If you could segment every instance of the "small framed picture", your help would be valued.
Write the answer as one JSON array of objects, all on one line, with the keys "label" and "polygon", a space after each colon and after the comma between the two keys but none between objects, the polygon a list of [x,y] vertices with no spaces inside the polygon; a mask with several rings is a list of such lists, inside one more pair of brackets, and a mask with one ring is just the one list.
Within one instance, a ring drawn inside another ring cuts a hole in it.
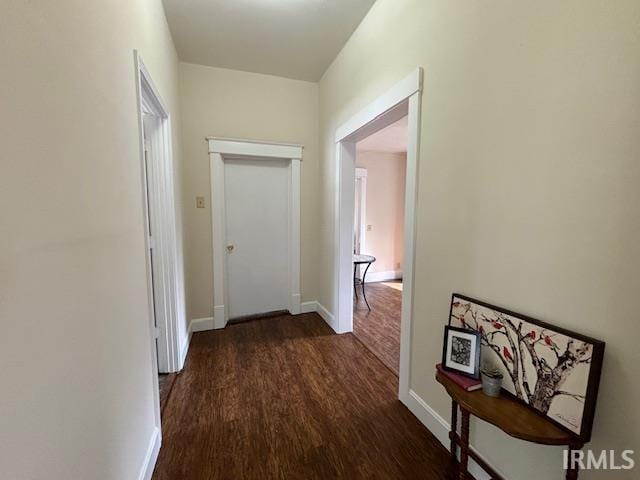
[{"label": "small framed picture", "polygon": [[473,330],[449,326],[445,326],[442,364],[444,369],[468,376],[476,379],[480,379],[480,356],[481,338],[479,333]]}]

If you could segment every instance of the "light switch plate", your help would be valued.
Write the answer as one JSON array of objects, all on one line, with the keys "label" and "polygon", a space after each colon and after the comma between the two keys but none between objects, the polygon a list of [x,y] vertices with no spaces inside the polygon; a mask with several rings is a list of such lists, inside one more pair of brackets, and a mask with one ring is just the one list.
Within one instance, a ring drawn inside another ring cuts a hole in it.
[{"label": "light switch plate", "polygon": [[205,208],[205,198],[201,196],[197,196],[196,199],[196,208]]}]

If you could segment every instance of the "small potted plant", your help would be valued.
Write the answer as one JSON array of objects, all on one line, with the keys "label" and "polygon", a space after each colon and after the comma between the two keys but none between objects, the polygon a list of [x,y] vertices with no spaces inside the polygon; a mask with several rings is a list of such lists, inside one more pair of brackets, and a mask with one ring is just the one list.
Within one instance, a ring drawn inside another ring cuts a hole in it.
[{"label": "small potted plant", "polygon": [[503,376],[502,372],[496,367],[491,365],[490,365],[483,368],[481,372],[482,376],[482,386],[483,392],[487,395],[491,397],[498,397],[500,393]]}]

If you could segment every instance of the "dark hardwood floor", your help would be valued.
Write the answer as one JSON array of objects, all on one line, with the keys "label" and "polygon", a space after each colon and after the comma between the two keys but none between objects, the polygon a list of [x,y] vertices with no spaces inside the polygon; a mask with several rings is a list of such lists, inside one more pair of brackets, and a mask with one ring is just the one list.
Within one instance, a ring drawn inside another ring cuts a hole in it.
[{"label": "dark hardwood floor", "polygon": [[184,371],[178,376],[163,416],[163,441],[153,478],[159,480],[222,479],[237,480],[264,479],[409,479],[452,480],[455,469],[446,450],[397,399],[397,379],[353,334],[335,335],[316,313],[293,317],[288,315],[232,325],[223,330],[194,334]]},{"label": "dark hardwood floor", "polygon": [[367,283],[365,287],[368,301],[371,307],[371,312],[367,307],[361,293],[361,287],[357,287],[358,299],[354,301],[353,333],[360,340],[397,376],[399,371],[400,343],[400,327],[402,296],[402,285],[401,281]]},{"label": "dark hardwood floor", "polygon": [[168,399],[170,395],[176,379],[177,374],[173,373],[168,374],[158,374],[159,392],[159,398],[161,415],[162,415],[167,404]]}]

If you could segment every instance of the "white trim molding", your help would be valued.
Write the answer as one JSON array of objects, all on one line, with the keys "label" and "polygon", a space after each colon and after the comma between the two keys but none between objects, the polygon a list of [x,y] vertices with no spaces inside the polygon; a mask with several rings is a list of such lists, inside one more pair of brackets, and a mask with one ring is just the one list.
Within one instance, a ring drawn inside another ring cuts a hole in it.
[{"label": "white trim molding", "polygon": [[[358,211],[360,218],[354,220],[358,222],[359,228],[359,237],[358,239],[359,243],[358,248],[354,251],[357,253],[362,253],[367,251],[366,237],[367,225],[366,219],[367,205],[367,183],[368,173],[366,168],[355,167],[355,179],[360,181],[359,188],[360,186],[360,192],[356,191],[356,195],[359,195],[360,207]],[[360,267],[360,274],[362,274],[362,264]]]},{"label": "white trim molding", "polygon": [[317,301],[308,301],[301,304],[301,313],[310,313],[314,312],[318,313],[321,317],[329,326],[336,333],[347,333],[345,332],[339,332],[338,325],[333,314],[327,309],[321,303]]},{"label": "white trim molding", "polygon": [[180,355],[181,362],[180,367],[181,371],[184,368],[188,352],[192,338],[193,333],[193,329],[192,322],[189,323],[187,334],[181,348],[181,357]]},{"label": "white trim molding", "polygon": [[403,274],[401,270],[391,270],[393,271],[368,272],[366,276],[366,283],[371,283],[402,279]]},{"label": "white trim molding", "polygon": [[[402,103],[414,94],[422,91],[423,77],[423,70],[419,67],[412,72],[363,109],[353,116],[336,130],[335,139],[336,143],[343,141],[396,106]],[[374,130],[361,137],[365,138],[381,128],[377,128]],[[400,119],[403,115],[389,123],[390,124]]]},{"label": "white trim molding", "polygon": [[142,465],[138,475],[138,480],[151,480],[158,456],[161,445],[161,434],[159,428],[155,427],[152,433]]},{"label": "white trim molding", "polygon": [[217,329],[224,328],[228,322],[227,262],[224,245],[226,240],[224,167],[226,159],[271,159],[276,158],[289,160],[289,207],[290,212],[289,231],[289,312],[295,315],[301,313],[300,300],[300,180],[303,145],[231,138],[207,137],[209,149],[210,167],[211,203],[213,251],[213,328]]},{"label": "white trim molding", "polygon": [[202,331],[206,331],[215,329],[214,322],[214,317],[206,317],[204,318],[192,319],[189,326],[189,332],[194,333]]},{"label": "white trim molding", "polygon": [[335,332],[350,332],[353,328],[353,284],[352,255],[353,247],[356,143],[408,115],[408,132],[405,204],[404,219],[404,242],[405,262],[403,270],[403,284],[400,346],[399,397],[405,404],[409,397],[411,330],[413,307],[413,282],[415,258],[415,234],[418,167],[421,114],[421,98],[423,79],[423,69],[419,67],[338,128],[335,135],[336,147],[336,191],[334,219],[335,241],[336,248],[334,257],[335,273],[334,279],[336,304]]},{"label": "white trim molding", "polygon": [[[140,147],[143,192],[145,236],[145,246],[147,254],[147,278],[150,302],[153,350],[157,350],[157,371],[164,373],[175,372],[181,368],[181,340],[182,334],[177,327],[185,324],[184,280],[182,274],[177,232],[177,208],[175,198],[174,171],[170,115],[148,71],[138,53],[134,50],[139,115]],[[160,331],[156,343],[155,332],[156,325]],[[153,225],[152,237],[149,233],[148,225]],[[153,263],[150,258],[150,250],[153,250]]]},{"label": "white trim molding", "polygon": [[[449,438],[450,424],[431,407],[413,390],[409,390],[405,404],[409,409],[420,421],[440,442],[449,452],[450,449],[450,442]],[[469,458],[468,470],[474,479],[479,480],[490,480],[491,476],[486,473],[472,458]],[[493,466],[481,455],[477,451],[473,446],[469,447],[484,461],[500,475],[504,478],[507,477]]]}]

